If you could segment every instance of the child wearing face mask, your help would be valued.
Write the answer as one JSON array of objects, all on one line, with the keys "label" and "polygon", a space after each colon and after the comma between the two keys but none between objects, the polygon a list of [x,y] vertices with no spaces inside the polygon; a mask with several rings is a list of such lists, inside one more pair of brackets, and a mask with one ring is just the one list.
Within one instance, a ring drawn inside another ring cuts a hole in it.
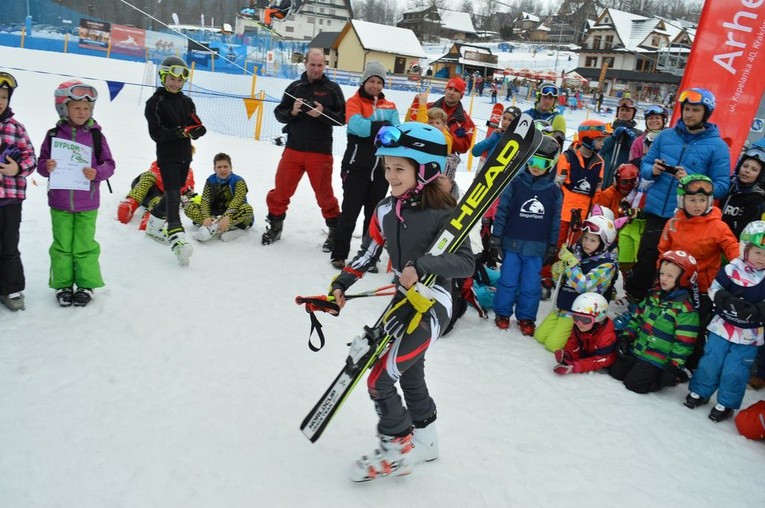
[{"label": "child wearing face mask", "polygon": [[689,174],[680,180],[677,196],[678,209],[673,217],[667,223],[662,232],[658,247],[660,254],[672,250],[682,250],[693,256],[698,264],[699,312],[702,327],[693,353],[688,360],[687,367],[692,370],[696,367],[703,351],[704,341],[704,330],[711,317],[712,305],[707,292],[721,265],[721,255],[731,260],[739,256],[739,242],[722,220],[720,208],[713,206],[713,183],[710,178],[699,174]]},{"label": "child wearing face mask", "polygon": [[609,375],[623,382],[628,390],[641,394],[652,392],[688,379],[683,367],[694,346],[699,328],[699,318],[695,303],[697,268],[696,260],[685,251],[667,251],[660,256],[658,286],[644,299],[640,302],[626,327],[619,337],[617,347],[618,360],[609,368]]},{"label": "child wearing face mask", "polygon": [[685,405],[692,409],[707,403],[713,393],[717,390],[717,403],[708,415],[711,420],[718,422],[729,418],[741,405],[752,365],[757,355],[758,347],[764,344],[763,335],[765,320],[765,221],[754,221],[746,226],[741,234],[740,257],[733,260],[720,270],[709,289],[709,297],[714,301],[714,314],[708,328],[709,334],[701,360],[689,386],[690,392],[686,398]]},{"label": "child wearing face mask", "polygon": [[755,220],[761,220],[765,211],[765,174],[762,169],[765,164],[765,148],[754,146],[743,153],[731,178],[731,183],[728,195],[721,201],[722,220],[728,225],[735,236],[740,237],[741,233],[746,225]]}]

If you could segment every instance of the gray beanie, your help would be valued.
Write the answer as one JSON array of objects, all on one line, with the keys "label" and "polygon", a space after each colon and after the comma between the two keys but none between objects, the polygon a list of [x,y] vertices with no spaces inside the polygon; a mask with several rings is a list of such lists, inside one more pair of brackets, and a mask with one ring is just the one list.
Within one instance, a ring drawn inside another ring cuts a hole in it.
[{"label": "gray beanie", "polygon": [[380,62],[376,61],[370,61],[366,64],[361,80],[361,84],[365,83],[370,77],[375,76],[380,77],[383,81],[383,85],[385,84],[386,74],[386,70]]}]

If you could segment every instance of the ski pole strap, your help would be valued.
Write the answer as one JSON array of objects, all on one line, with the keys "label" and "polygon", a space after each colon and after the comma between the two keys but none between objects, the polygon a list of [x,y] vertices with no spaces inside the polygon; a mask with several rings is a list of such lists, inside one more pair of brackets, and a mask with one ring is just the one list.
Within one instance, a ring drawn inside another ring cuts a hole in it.
[{"label": "ski pole strap", "polygon": [[[323,348],[325,344],[325,337],[322,330],[322,326],[315,314],[316,311],[327,312],[333,313],[333,315],[338,315],[340,311],[339,306],[333,301],[329,301],[327,295],[318,295],[320,296],[306,297],[297,296],[295,300],[298,305],[305,305],[305,310],[310,315],[311,327],[309,333],[308,346],[312,351],[317,352]],[[319,341],[318,346],[315,346],[311,340],[315,330]]]}]

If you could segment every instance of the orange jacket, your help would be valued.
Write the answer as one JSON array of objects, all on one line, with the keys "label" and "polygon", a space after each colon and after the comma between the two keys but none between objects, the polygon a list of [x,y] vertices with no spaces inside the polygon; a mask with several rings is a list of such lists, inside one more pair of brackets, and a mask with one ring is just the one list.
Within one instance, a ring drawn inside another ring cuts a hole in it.
[{"label": "orange jacket", "polygon": [[722,220],[722,214],[719,208],[713,207],[709,214],[701,216],[687,217],[684,210],[677,210],[675,214],[666,224],[662,233],[658,248],[660,254],[670,250],[682,250],[694,256],[697,262],[699,275],[698,280],[699,291],[705,293],[715,278],[721,266],[721,255],[725,255],[727,259],[733,259],[739,257],[739,243],[729,228]]},{"label": "orange jacket", "polygon": [[615,219],[619,217],[619,203],[626,198],[615,186],[611,186],[605,190],[598,193],[592,203],[609,208],[614,214]]},{"label": "orange jacket", "polygon": [[[563,200],[561,212],[561,222],[571,222],[571,210],[578,207],[582,210],[582,219],[586,218],[591,206],[597,199],[600,192],[600,182],[603,176],[604,164],[602,157],[597,154],[593,155],[585,169],[585,161],[579,151],[569,148],[562,155],[558,160],[557,167],[557,173],[560,177],[565,170],[566,176],[561,186],[563,193]],[[587,183],[589,188],[594,190],[594,194],[585,194],[571,190],[580,186],[578,182],[573,182],[572,177],[576,179],[576,175],[586,175],[590,175],[591,181]]]}]

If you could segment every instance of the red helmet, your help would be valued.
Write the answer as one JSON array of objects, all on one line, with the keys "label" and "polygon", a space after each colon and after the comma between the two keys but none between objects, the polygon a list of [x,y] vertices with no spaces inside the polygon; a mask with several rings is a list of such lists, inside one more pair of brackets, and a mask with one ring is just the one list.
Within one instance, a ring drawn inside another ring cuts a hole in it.
[{"label": "red helmet", "polygon": [[694,257],[684,251],[675,250],[673,251],[668,251],[661,255],[660,262],[667,261],[681,268],[682,272],[677,283],[679,287],[691,288],[696,281],[697,277],[697,263]]},{"label": "red helmet", "polygon": [[628,163],[624,163],[619,166],[616,171],[614,176],[615,178],[615,183],[617,187],[622,193],[627,194],[633,189],[636,184],[639,174],[639,170],[634,164]]},{"label": "red helmet", "polygon": [[604,122],[597,120],[586,120],[580,124],[577,130],[578,138],[579,141],[582,145],[591,150],[595,150],[594,143],[595,139],[608,137],[607,127]]}]

